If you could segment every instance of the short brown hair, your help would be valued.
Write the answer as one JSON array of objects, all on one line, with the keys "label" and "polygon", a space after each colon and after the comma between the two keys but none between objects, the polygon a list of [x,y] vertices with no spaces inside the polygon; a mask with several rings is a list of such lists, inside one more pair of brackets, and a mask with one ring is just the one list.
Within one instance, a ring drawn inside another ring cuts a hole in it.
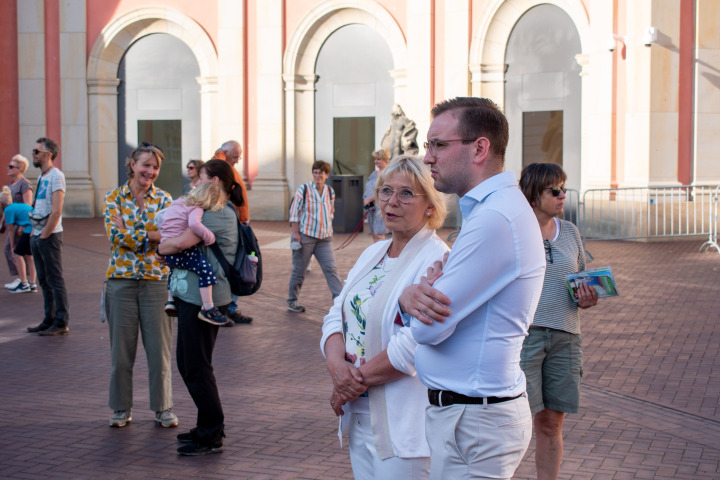
[{"label": "short brown hair", "polygon": [[566,181],[567,176],[561,166],[553,163],[533,163],[523,168],[519,184],[521,190],[532,207],[538,202],[545,188],[558,184],[562,184]]},{"label": "short brown hair", "polygon": [[191,159],[193,160],[189,160],[186,166],[186,167],[192,165],[198,172],[199,174],[200,167],[205,163],[203,160],[197,159]]},{"label": "short brown hair", "polygon": [[431,111],[433,118],[452,110],[460,110],[457,114],[458,122],[458,135],[464,139],[486,137],[490,143],[490,151],[503,163],[509,138],[509,127],[507,119],[503,113],[493,101],[487,98],[469,97],[457,97],[436,104]]},{"label": "short brown hair", "polygon": [[148,143],[144,142],[131,152],[126,160],[126,170],[128,178],[132,179],[134,176],[131,166],[133,162],[137,162],[141,153],[149,153],[153,154],[156,158],[158,162],[158,167],[161,167],[164,156],[161,150],[157,147]]},{"label": "short brown hair", "polygon": [[331,168],[330,164],[322,160],[317,160],[313,163],[312,168],[312,170],[321,170],[325,173],[329,175],[331,170]]}]

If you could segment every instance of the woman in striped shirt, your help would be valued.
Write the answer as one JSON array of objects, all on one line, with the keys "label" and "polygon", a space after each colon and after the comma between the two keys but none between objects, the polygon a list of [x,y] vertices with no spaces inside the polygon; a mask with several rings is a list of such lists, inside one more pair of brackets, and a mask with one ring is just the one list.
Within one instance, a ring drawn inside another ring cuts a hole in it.
[{"label": "woman in striped shirt", "polygon": [[526,166],[521,173],[520,187],[530,204],[539,222],[545,248],[547,265],[543,289],[532,325],[524,342],[521,357],[521,366],[527,378],[527,392],[532,412],[536,438],[536,450],[535,457],[538,480],[556,479],[561,465],[563,447],[562,426],[565,414],[578,412],[582,367],[582,348],[578,310],[596,305],[599,297],[594,289],[584,284],[579,289],[577,303],[571,298],[565,283],[565,274],[576,273],[585,269],[585,253],[579,232],[572,223],[558,218],[564,212],[566,174],[558,164],[539,163]]}]

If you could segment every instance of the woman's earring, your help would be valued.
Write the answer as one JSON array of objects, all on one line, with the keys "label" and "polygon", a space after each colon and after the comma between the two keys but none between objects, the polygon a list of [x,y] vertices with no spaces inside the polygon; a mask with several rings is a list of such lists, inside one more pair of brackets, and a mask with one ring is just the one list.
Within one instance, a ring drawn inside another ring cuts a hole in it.
[{"label": "woman's earring", "polygon": [[431,214],[431,212],[429,211],[424,212],[426,213],[426,216],[430,216]]}]

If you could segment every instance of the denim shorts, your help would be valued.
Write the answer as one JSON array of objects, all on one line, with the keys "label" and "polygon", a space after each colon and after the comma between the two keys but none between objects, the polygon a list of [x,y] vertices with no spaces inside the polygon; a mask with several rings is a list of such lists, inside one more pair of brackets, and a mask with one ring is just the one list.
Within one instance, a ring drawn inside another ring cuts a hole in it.
[{"label": "denim shorts", "polygon": [[576,413],[579,407],[582,372],[582,341],[580,335],[554,329],[542,327],[530,327],[529,335],[525,338],[521,354],[521,367],[526,375],[527,385],[527,392],[532,414],[534,415],[544,409],[549,409],[565,413]]}]

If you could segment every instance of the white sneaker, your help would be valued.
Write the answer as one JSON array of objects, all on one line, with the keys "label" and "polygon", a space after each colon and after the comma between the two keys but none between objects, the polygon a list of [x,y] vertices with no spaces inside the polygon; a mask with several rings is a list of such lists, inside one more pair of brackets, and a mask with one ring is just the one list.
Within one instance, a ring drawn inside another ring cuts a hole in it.
[{"label": "white sneaker", "polygon": [[4,285],[5,288],[8,289],[12,289],[18,286],[21,282],[22,281],[18,278],[17,277],[14,281]]},{"label": "white sneaker", "polygon": [[168,428],[171,427],[177,427],[178,423],[178,418],[170,408],[160,412],[155,412],[155,421],[157,425]]},{"label": "white sneaker", "polygon": [[114,427],[119,428],[125,426],[132,421],[131,413],[131,409],[127,410],[118,410],[114,411],[113,416],[110,418],[109,423],[110,427]]}]

